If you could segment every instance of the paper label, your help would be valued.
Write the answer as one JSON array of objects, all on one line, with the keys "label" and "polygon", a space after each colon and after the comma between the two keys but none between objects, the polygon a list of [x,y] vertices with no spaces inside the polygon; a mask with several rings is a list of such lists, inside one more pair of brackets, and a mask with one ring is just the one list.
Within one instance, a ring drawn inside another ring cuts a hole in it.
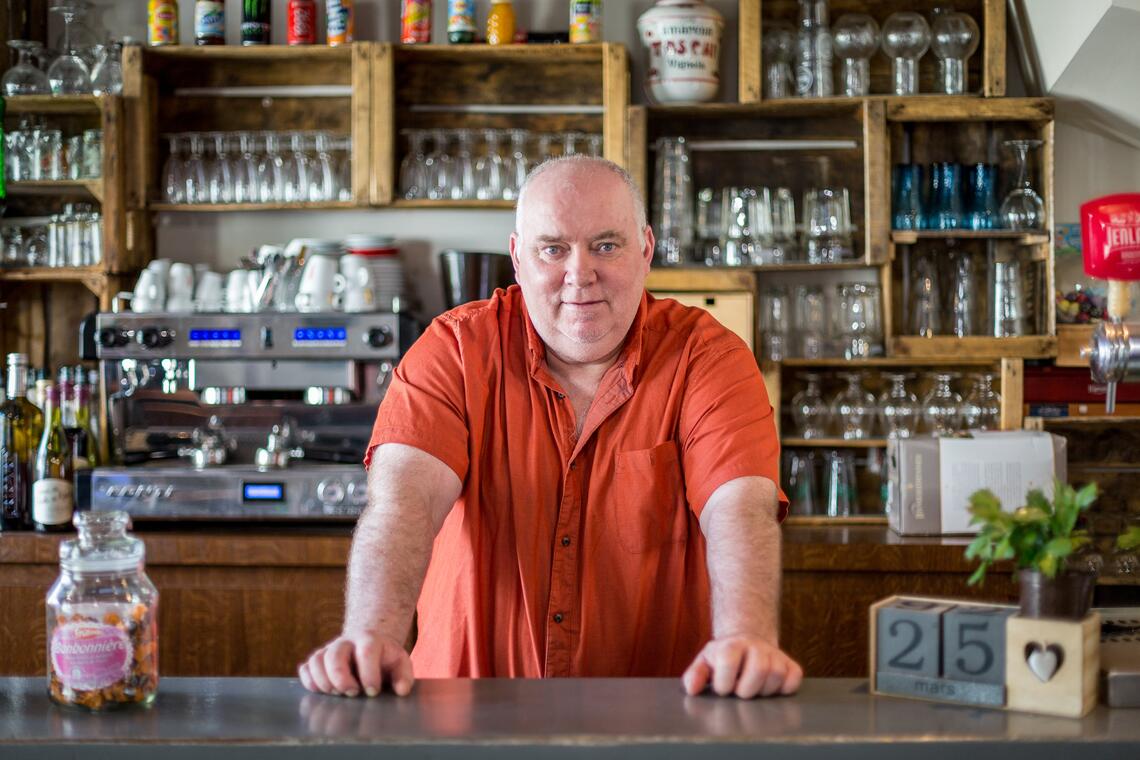
[{"label": "paper label", "polygon": [[86,691],[105,688],[125,678],[129,672],[132,659],[132,645],[127,632],[115,626],[96,623],[65,623],[54,630],[50,645],[50,658],[52,668],[64,686],[76,691]]},{"label": "paper label", "polygon": [[73,486],[68,480],[50,478],[39,480],[33,483],[32,494],[32,517],[35,522],[46,525],[57,525],[70,522],[72,518],[74,509]]}]

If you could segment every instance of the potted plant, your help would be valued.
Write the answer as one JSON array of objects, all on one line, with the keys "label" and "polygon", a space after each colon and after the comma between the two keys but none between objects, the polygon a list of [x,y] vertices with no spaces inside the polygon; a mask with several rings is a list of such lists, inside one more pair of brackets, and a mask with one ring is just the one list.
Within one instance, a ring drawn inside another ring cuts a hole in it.
[{"label": "potted plant", "polygon": [[[966,558],[979,560],[979,565],[968,581],[970,585],[980,583],[991,565],[996,561],[1013,560],[1018,568],[1021,615],[1029,617],[1052,617],[1082,620],[1091,605],[1095,574],[1066,566],[1066,559],[1090,541],[1086,531],[1076,528],[1079,516],[1092,505],[1098,494],[1097,484],[1091,482],[1078,490],[1056,480],[1052,502],[1039,489],[1027,493],[1026,504],[1011,512],[1004,511],[998,498],[989,490],[977,490],[970,498],[971,524],[981,525],[978,535],[966,549]],[[1140,545],[1140,526],[1134,526],[1117,538],[1118,548],[1131,550]]]}]

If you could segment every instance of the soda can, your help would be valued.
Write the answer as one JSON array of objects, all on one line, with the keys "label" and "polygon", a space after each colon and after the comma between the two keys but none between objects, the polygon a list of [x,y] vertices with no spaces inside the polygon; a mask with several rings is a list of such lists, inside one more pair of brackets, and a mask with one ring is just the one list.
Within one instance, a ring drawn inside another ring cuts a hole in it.
[{"label": "soda can", "polygon": [[156,46],[177,45],[179,41],[178,18],[178,3],[170,0],[148,0],[148,34],[147,38],[149,46]]},{"label": "soda can", "polygon": [[271,0],[243,0],[242,17],[240,32],[241,45],[267,45],[271,43]]},{"label": "soda can", "polygon": [[224,3],[217,0],[196,0],[194,20],[195,26],[195,40],[197,45],[225,45],[225,37]]},{"label": "soda can", "polygon": [[569,39],[572,44],[601,42],[602,26],[602,0],[570,0],[570,16]]},{"label": "soda can", "polygon": [[476,28],[475,19],[474,0],[448,0],[448,23],[447,30],[449,42],[455,44],[465,44],[474,42]]},{"label": "soda can", "polygon": [[290,0],[287,11],[287,45],[307,45],[316,43],[317,10],[315,0]]},{"label": "soda can", "polygon": [[334,46],[350,44],[354,38],[354,0],[327,0],[327,45]]},{"label": "soda can", "polygon": [[401,42],[405,44],[430,43],[431,39],[431,0],[404,0],[402,5],[401,22]]}]

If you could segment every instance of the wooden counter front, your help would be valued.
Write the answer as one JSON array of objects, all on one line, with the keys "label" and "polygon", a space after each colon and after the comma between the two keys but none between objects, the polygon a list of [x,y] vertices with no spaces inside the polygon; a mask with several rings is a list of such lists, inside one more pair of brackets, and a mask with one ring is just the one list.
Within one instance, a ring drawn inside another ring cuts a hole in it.
[{"label": "wooden counter front", "polygon": [[[210,529],[195,531],[137,531],[147,548],[147,572],[160,591],[161,672],[165,675],[210,676],[289,676],[311,650],[338,632],[343,612],[345,565],[351,538],[348,529]],[[867,611],[871,602],[895,593],[981,598],[1004,602],[1016,598],[1016,586],[1008,573],[994,572],[983,589],[968,588],[965,583],[973,566],[963,558],[965,539],[914,539],[897,537],[884,527],[813,528],[789,526],[784,529],[781,643],[814,677],[854,677],[867,675]],[[31,675],[45,672],[44,596],[58,574],[58,536],[6,532],[0,540],[0,675]]]}]

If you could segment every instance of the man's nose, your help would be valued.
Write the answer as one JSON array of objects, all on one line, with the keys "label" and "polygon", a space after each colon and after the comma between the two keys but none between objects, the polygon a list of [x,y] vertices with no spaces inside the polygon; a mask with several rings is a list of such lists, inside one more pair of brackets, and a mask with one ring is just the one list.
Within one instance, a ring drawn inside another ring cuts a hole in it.
[{"label": "man's nose", "polygon": [[595,262],[587,247],[581,246],[573,246],[566,262],[565,280],[567,284],[582,287],[593,283],[596,279]]}]

